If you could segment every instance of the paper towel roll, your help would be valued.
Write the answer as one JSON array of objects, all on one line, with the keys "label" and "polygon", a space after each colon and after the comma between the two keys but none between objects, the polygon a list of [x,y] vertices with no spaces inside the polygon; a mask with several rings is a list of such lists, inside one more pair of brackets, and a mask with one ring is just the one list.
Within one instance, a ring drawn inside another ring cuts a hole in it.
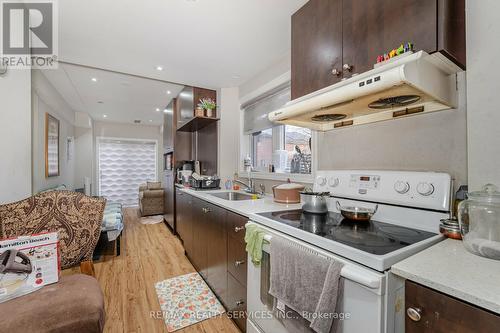
[{"label": "paper towel roll", "polygon": [[84,191],[85,195],[90,196],[91,194],[91,182],[89,177],[85,177],[84,180]]}]

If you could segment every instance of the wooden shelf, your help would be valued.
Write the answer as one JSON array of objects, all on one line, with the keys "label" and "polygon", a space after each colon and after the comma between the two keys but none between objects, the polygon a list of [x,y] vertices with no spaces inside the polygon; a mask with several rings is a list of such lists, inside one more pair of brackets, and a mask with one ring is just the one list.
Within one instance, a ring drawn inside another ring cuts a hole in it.
[{"label": "wooden shelf", "polygon": [[182,132],[195,132],[219,120],[219,118],[207,117],[201,117],[197,116],[199,117],[194,117],[189,120],[181,125],[181,126],[177,128],[177,131]]}]

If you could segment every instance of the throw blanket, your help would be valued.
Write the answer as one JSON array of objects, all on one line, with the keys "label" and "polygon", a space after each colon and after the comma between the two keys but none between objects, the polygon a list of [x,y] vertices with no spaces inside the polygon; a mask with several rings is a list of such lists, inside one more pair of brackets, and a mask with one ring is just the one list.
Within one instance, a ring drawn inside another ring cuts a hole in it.
[{"label": "throw blanket", "polygon": [[319,333],[335,332],[337,326],[334,322],[338,298],[341,298],[343,285],[340,281],[340,275],[343,263],[317,255],[299,245],[274,236],[271,242],[270,251],[270,288],[269,293],[310,322],[310,328]]}]

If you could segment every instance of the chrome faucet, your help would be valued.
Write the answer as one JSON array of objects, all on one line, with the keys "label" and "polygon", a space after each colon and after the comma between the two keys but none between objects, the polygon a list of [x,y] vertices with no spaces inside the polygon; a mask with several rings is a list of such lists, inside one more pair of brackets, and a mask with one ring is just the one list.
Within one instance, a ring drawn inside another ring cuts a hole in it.
[{"label": "chrome faucet", "polygon": [[260,184],[260,191],[257,191],[255,187],[255,183],[251,176],[251,172],[249,170],[248,175],[248,183],[246,183],[237,179],[234,179],[233,182],[241,185],[245,187],[244,191],[251,194],[255,194],[264,195],[265,193],[265,188],[263,184]]},{"label": "chrome faucet", "polygon": [[235,183],[237,183],[245,187],[244,190],[246,192],[254,194],[256,193],[253,180],[249,178],[249,180],[248,184],[242,181],[235,179],[232,181]]}]

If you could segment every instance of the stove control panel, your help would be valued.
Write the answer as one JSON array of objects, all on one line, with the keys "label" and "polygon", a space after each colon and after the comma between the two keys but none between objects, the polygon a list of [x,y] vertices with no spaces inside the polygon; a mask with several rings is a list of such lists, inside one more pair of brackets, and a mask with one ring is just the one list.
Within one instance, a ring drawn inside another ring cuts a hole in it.
[{"label": "stove control panel", "polygon": [[452,188],[452,181],[450,175],[445,173],[423,172],[384,171],[334,170],[332,171],[318,171],[316,181],[314,185],[314,191],[323,192],[330,192],[332,196],[368,201],[443,211],[449,211]]}]

